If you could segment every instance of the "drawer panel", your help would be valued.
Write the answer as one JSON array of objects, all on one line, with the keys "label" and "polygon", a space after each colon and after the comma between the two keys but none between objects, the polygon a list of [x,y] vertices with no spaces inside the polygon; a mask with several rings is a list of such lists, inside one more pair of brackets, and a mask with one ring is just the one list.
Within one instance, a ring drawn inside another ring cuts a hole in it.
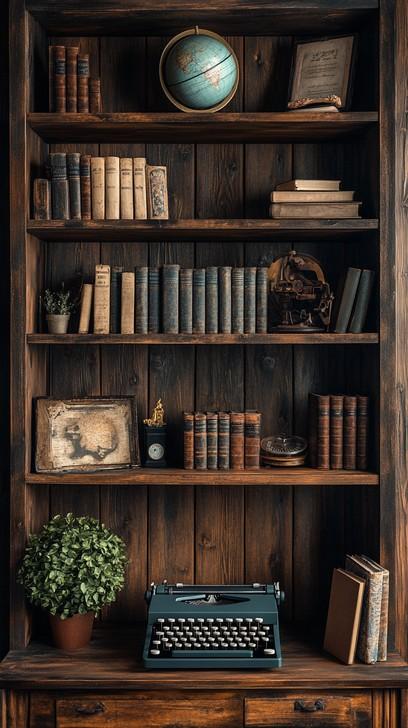
[{"label": "drawer panel", "polygon": [[329,694],[323,693],[311,693],[293,694],[268,698],[246,698],[245,703],[245,726],[279,728],[371,728],[371,696],[367,694],[349,695]]}]

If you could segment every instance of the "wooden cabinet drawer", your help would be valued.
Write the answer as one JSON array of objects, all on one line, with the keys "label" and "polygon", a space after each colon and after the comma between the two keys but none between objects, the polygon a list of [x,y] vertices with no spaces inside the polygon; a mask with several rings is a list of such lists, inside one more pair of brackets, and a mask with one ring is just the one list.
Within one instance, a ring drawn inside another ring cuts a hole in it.
[{"label": "wooden cabinet drawer", "polygon": [[242,701],[239,697],[229,696],[210,696],[194,695],[177,697],[170,694],[166,697],[159,697],[142,695],[128,698],[98,696],[94,699],[90,697],[61,699],[56,701],[56,728],[85,728],[94,726],[98,728],[156,728],[222,728],[240,728],[242,724]]},{"label": "wooden cabinet drawer", "polygon": [[371,728],[371,696],[367,694],[329,694],[324,693],[303,693],[264,698],[246,698],[245,703],[245,726],[279,728]]}]

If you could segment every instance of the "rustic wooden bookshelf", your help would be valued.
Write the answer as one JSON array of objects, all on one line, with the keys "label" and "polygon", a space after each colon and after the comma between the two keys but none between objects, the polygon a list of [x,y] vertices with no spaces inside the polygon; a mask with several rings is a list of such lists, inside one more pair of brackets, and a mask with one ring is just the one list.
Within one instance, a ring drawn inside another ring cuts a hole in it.
[{"label": "rustic wooden bookshelf", "polygon": [[[315,727],[327,724],[344,728],[405,728],[408,724],[408,522],[406,442],[406,303],[408,299],[405,110],[408,57],[405,34],[408,10],[403,0],[208,0],[168,0],[160,5],[146,0],[89,0],[10,0],[11,141],[11,314],[10,651],[0,669],[5,728],[82,728],[86,725],[240,728],[246,726]],[[38,297],[44,287],[57,285],[79,272],[91,279],[97,262],[128,266],[178,263],[183,267],[214,265],[263,265],[293,247],[318,257],[334,289],[343,270],[351,265],[376,269],[375,301],[367,332],[361,334],[153,335],[49,335],[39,326]],[[282,606],[284,667],[280,670],[255,672],[201,671],[146,672],[140,664],[145,585],[165,578],[177,582],[232,583],[279,580],[287,596]],[[258,472],[183,471],[181,416],[184,409],[261,409],[264,435],[282,430],[307,433],[307,397],[311,390],[368,393],[372,404],[369,471],[263,468]],[[55,514],[71,512],[96,516],[127,540],[130,560],[126,585],[116,604],[103,612],[90,647],[68,657],[51,647],[43,616],[31,613],[14,578],[28,535]],[[62,397],[135,394],[140,422],[160,395],[165,402],[172,462],[163,471],[144,468],[94,474],[43,474],[34,472],[33,398],[46,395]],[[78,151],[98,155],[146,156],[151,162],[169,166],[170,221],[33,221],[30,190],[50,151]],[[369,554],[389,568],[391,574],[389,660],[373,665],[343,666],[321,650],[332,570],[351,552]],[[239,59],[242,80],[236,97],[220,114],[176,114],[161,92],[157,72],[159,56],[170,35],[197,24],[227,35]],[[358,49],[352,109],[341,114],[284,113],[294,36],[358,33]],[[275,184],[291,177],[337,177],[363,201],[361,220],[268,220],[269,195]],[[91,73],[101,77],[103,112],[99,114],[48,114],[48,44],[78,42],[91,56]],[[328,712],[293,712],[297,698],[310,706],[322,699]]]}]

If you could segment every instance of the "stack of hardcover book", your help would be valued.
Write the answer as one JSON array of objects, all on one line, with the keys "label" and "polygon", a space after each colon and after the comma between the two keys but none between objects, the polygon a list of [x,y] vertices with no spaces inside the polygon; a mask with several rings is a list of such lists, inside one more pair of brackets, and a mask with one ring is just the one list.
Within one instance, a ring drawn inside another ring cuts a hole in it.
[{"label": "stack of hardcover book", "polygon": [[340,190],[340,180],[294,179],[276,186],[276,190],[271,193],[271,204],[269,209],[270,217],[288,219],[294,218],[329,219],[356,218],[360,217],[359,211],[361,203],[353,201],[354,192]]},{"label": "stack of hardcover book", "polygon": [[257,470],[260,466],[260,443],[261,413],[254,411],[244,412],[184,412],[184,469],[215,470],[242,470],[246,469]]},{"label": "stack of hardcover book", "polygon": [[49,111],[60,113],[70,112],[87,113],[97,113],[101,111],[101,84],[99,78],[90,78],[90,58],[89,53],[83,53],[78,46],[51,45],[49,49]]},{"label": "stack of hardcover book", "polygon": [[309,397],[309,466],[323,469],[368,470],[368,435],[369,413],[369,397],[360,395],[322,395],[311,393]]},{"label": "stack of hardcover book", "polygon": [[344,333],[347,331],[353,333],[361,333],[364,327],[366,319],[375,276],[374,270],[349,267],[346,275],[343,279],[340,285],[340,289],[341,293],[336,297],[336,303],[337,313],[334,314],[335,321],[334,330],[337,333]]}]

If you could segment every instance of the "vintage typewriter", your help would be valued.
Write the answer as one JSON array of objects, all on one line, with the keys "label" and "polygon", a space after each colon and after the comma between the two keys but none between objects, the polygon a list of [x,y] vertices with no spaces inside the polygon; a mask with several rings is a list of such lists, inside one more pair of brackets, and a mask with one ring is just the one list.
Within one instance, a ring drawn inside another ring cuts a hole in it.
[{"label": "vintage typewriter", "polygon": [[162,585],[152,584],[145,596],[149,606],[147,629],[143,654],[143,665],[148,668],[198,668],[269,668],[280,667],[282,663],[278,617],[278,605],[283,598],[278,583],[268,585],[255,583],[251,585],[184,585],[180,583],[171,585],[164,581]]}]

